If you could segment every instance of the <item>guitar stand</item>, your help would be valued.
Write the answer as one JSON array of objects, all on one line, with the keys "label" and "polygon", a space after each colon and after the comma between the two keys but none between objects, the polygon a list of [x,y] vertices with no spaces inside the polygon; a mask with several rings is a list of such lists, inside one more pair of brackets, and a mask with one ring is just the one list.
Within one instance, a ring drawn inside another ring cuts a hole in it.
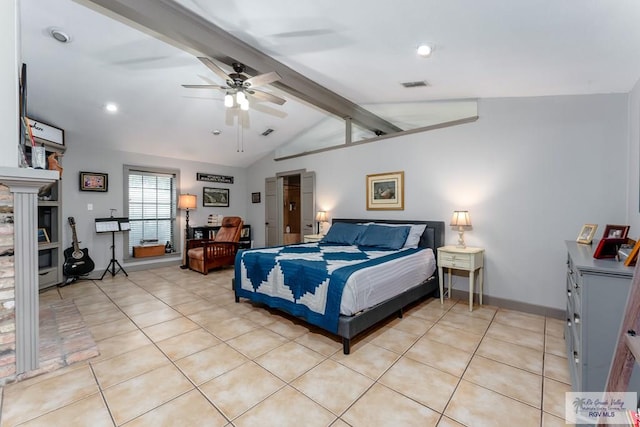
[{"label": "guitar stand", "polygon": [[[127,273],[120,263],[118,261],[115,256],[115,231],[111,231],[112,237],[112,243],[111,248],[112,256],[110,261],[99,280],[103,280],[103,279],[107,272],[110,272],[113,278],[120,270],[128,277]],[[118,266],[118,270],[116,270],[116,266]]]}]

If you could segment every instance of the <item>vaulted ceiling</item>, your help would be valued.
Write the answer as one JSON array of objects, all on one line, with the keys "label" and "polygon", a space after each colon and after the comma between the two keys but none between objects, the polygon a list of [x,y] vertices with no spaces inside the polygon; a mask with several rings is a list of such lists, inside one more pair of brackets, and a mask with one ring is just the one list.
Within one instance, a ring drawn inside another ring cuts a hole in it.
[{"label": "vaulted ceiling", "polygon": [[[459,0],[334,1],[243,0],[234,2],[213,0],[21,0],[22,59],[28,66],[28,109],[31,116],[63,128],[70,145],[108,146],[114,149],[234,166],[246,167],[321,122],[329,114],[317,105],[339,109],[332,113],[360,118],[373,127],[376,119],[359,106],[410,103],[451,99],[629,92],[640,76],[640,3],[633,0],[554,1],[550,0],[487,1]],[[182,84],[225,84],[198,60],[196,56],[209,56],[230,73],[232,59],[245,62],[253,74],[277,70],[284,79],[264,89],[288,100],[283,106],[262,102],[252,104],[243,126],[238,126],[237,115],[224,107],[222,90],[183,89]],[[435,48],[429,59],[416,56],[415,49],[419,43],[429,43]],[[49,35],[53,27],[70,35],[70,43],[59,43]],[[120,106],[116,114],[105,113],[103,106],[110,101]],[[427,87],[403,88],[402,82],[427,81]],[[275,130],[267,136],[260,135],[267,129]],[[232,44],[239,39],[243,49]]]}]

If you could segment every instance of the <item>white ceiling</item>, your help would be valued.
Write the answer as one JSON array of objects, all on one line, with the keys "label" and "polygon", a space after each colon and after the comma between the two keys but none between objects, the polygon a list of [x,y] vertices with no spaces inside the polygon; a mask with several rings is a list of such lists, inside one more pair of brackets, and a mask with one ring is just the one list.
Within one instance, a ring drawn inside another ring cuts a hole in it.
[{"label": "white ceiling", "polygon": [[[380,104],[450,99],[629,92],[640,76],[640,3],[636,0],[401,0],[372,2],[368,0],[268,0],[219,1],[215,0],[181,0],[177,2],[312,80],[358,104]],[[22,58],[28,68],[28,109],[31,116],[65,129],[68,145],[109,146],[115,149],[241,167],[249,165],[322,120],[322,112],[270,86],[266,89],[289,100],[284,106],[262,103],[251,106],[249,127],[243,130],[244,152],[238,152],[238,126],[227,122],[222,92],[181,88],[181,84],[224,84],[191,54],[71,0],[21,0]],[[435,49],[430,59],[416,57],[415,48],[420,42],[431,42]],[[62,44],[52,39],[47,30],[58,27],[73,37],[70,43]],[[427,88],[405,89],[399,83],[422,80],[429,82]],[[103,105],[113,101],[121,107],[117,114],[104,113]],[[266,137],[260,135],[267,127],[276,130]],[[210,133],[216,128],[223,132],[218,137]]]}]

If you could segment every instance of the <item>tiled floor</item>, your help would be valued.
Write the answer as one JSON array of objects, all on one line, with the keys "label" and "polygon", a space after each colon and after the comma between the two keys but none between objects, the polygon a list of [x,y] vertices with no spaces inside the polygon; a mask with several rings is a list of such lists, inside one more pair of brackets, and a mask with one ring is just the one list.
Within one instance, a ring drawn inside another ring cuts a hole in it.
[{"label": "tiled floor", "polygon": [[403,319],[393,318],[353,344],[350,356],[343,355],[340,341],[304,324],[253,306],[246,301],[235,304],[230,286],[232,268],[205,276],[173,267],[131,273],[95,282],[83,281],[42,294],[40,300],[73,299],[101,350],[98,357],[3,388],[1,426],[195,426],[421,426],[564,426],[564,392],[570,390],[562,321],[484,306],[470,313],[465,302],[429,300],[409,309]]}]

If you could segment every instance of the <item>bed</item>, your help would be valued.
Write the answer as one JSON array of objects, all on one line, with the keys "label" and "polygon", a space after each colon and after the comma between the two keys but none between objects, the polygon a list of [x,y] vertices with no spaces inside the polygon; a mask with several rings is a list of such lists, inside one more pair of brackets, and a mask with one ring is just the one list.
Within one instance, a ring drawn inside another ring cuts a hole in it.
[{"label": "bed", "polygon": [[344,354],[349,354],[352,338],[395,313],[401,317],[404,306],[438,292],[438,282],[435,251],[444,244],[444,221],[334,219],[331,229],[321,242],[239,251],[235,261],[235,276],[233,284],[236,302],[243,298],[289,313],[342,338]]}]

